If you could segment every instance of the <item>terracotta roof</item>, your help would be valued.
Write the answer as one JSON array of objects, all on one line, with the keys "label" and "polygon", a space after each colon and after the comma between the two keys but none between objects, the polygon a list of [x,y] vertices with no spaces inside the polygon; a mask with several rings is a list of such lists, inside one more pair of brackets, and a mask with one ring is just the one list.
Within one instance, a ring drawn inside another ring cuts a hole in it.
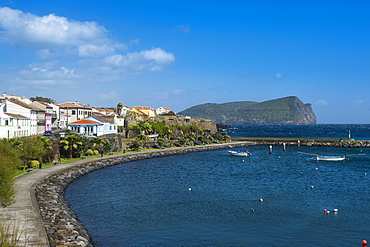
[{"label": "terracotta roof", "polygon": [[85,108],[92,109],[92,107],[81,104],[77,102],[67,102],[59,104],[59,107],[70,108]]},{"label": "terracotta roof", "polygon": [[27,117],[17,114],[9,113],[3,113],[13,118],[24,119],[29,119]]},{"label": "terracotta roof", "polygon": [[114,124],[114,116],[110,115],[106,115],[99,113],[94,113],[93,112],[92,117],[94,117],[102,121],[109,122],[113,124]]},{"label": "terracotta roof", "polygon": [[136,106],[133,108],[141,110],[151,110],[151,108],[150,107],[146,107]]},{"label": "terracotta roof", "polygon": [[75,121],[68,124],[69,125],[103,125],[102,123],[88,119],[80,119],[82,120]]}]

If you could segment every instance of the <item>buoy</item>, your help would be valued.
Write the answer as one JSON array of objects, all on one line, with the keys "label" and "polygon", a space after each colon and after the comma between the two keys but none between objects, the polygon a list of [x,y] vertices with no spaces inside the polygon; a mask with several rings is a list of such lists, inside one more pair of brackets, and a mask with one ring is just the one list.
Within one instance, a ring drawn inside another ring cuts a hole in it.
[{"label": "buoy", "polygon": [[367,173],[364,173],[364,175],[367,175]]},{"label": "buoy", "polygon": [[362,240],[362,244],[363,246],[367,246],[367,241],[366,240]]},{"label": "buoy", "polygon": [[326,214],[330,214],[330,211],[329,211],[325,209],[322,211]]},{"label": "buoy", "polygon": [[311,186],[311,189],[315,188],[313,187],[315,186]]},{"label": "buoy", "polygon": [[244,162],[244,159],[241,161]]},{"label": "buoy", "polygon": [[258,200],[261,202],[263,202],[263,199],[261,198]]},{"label": "buoy", "polygon": [[255,211],[252,207],[251,210],[252,212],[256,212]]},{"label": "buoy", "polygon": [[333,212],[336,212],[334,213],[338,212],[338,209],[333,209]]},{"label": "buoy", "polygon": [[191,191],[193,189],[189,188],[188,187],[188,191]]},{"label": "buoy", "polygon": [[317,170],[320,168],[315,168]]}]

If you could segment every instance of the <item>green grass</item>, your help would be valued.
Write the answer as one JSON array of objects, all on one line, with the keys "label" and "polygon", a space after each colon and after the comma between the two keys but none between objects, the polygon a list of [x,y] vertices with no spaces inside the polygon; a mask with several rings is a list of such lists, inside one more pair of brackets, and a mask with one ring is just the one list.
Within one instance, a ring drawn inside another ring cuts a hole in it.
[{"label": "green grass", "polygon": [[[65,158],[60,158],[60,164],[65,163],[80,160],[83,158],[81,157],[77,158],[73,158],[71,159]],[[28,173],[28,169],[27,167],[24,171],[22,168],[16,171],[15,177],[17,177],[23,174]],[[140,149],[140,151],[138,152],[146,151],[161,150],[161,148],[152,148],[150,149]],[[101,155],[99,153],[98,155],[86,156],[86,159],[97,157],[101,157]],[[49,163],[47,164],[43,164],[42,168],[55,165],[54,163]],[[125,154],[126,153],[135,153],[138,151],[132,150],[126,150]],[[181,146],[179,147],[170,147],[164,149],[168,149],[181,148],[185,146]],[[113,154],[123,154],[123,151],[119,151],[117,152],[113,152]],[[39,167],[35,167],[32,171],[39,170]],[[218,143],[212,143],[210,144],[201,144],[204,145],[213,145]],[[108,156],[110,155],[106,153],[104,156]]]}]

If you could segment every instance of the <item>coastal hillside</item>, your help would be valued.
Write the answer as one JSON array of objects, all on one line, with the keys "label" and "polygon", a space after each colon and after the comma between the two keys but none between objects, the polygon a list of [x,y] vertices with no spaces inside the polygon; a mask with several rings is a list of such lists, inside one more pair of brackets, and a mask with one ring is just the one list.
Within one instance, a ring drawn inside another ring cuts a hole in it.
[{"label": "coastal hillside", "polygon": [[178,115],[185,116],[189,116],[193,118],[200,118],[211,119],[214,123],[231,124],[316,124],[317,119],[312,109],[311,104],[305,104],[297,97],[291,96],[289,97],[282,98],[261,102],[246,101],[238,102],[232,102],[220,104],[212,103],[208,103],[194,106],[178,113]]}]

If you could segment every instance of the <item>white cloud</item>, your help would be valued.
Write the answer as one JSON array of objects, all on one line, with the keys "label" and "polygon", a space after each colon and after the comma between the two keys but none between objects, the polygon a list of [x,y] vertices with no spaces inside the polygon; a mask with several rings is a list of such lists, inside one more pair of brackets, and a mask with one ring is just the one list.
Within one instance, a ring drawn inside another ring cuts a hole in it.
[{"label": "white cloud", "polygon": [[118,48],[121,49],[125,48],[126,46],[108,37],[109,33],[106,29],[95,22],[82,22],[70,20],[64,17],[57,16],[53,14],[42,16],[38,16],[3,6],[0,10],[0,26],[3,30],[0,37],[0,41],[8,43],[16,47],[24,49],[42,49],[45,57],[45,52],[50,49],[76,49],[79,56],[99,56],[111,54]]},{"label": "white cloud", "polygon": [[[0,7],[0,48],[9,46],[1,46],[1,43],[9,44],[13,50],[24,51],[18,65],[10,68],[0,67],[0,86],[8,91],[13,90],[30,93],[42,90],[57,94],[62,92],[66,95],[74,94],[79,95],[87,90],[91,91],[97,89],[91,85],[99,86],[104,84],[108,88],[114,83],[122,83],[127,77],[148,72],[160,72],[176,60],[174,54],[158,47],[150,49],[134,51],[128,51],[131,46],[140,45],[139,39],[132,40],[126,45],[116,40],[106,29],[95,22],[81,22],[72,20],[52,14],[43,16],[39,16],[6,7]],[[114,94],[108,93],[96,98],[112,98]]]},{"label": "white cloud", "polygon": [[161,71],[165,65],[167,65],[175,61],[175,57],[173,53],[166,52],[160,48],[153,48],[150,50],[146,50],[138,52],[130,52],[125,55],[118,54],[106,57],[105,61],[109,64],[119,67],[131,68],[131,69],[139,71]]},{"label": "white cloud", "polygon": [[275,79],[280,79],[284,76],[280,73],[277,73],[273,76],[275,76]]},{"label": "white cloud", "polygon": [[184,33],[189,33],[190,31],[190,27],[187,25],[179,25],[175,27],[174,30],[176,31],[180,31]]},{"label": "white cloud", "polygon": [[120,96],[117,92],[113,91],[109,91],[111,92],[101,93],[99,96],[100,99],[105,100],[114,99],[119,97]]},{"label": "white cloud", "polygon": [[357,100],[354,102],[354,106],[360,106],[364,104],[365,103],[364,100]]},{"label": "white cloud", "polygon": [[320,99],[316,101],[315,104],[318,105],[324,106],[328,105],[328,102],[325,100]]}]

